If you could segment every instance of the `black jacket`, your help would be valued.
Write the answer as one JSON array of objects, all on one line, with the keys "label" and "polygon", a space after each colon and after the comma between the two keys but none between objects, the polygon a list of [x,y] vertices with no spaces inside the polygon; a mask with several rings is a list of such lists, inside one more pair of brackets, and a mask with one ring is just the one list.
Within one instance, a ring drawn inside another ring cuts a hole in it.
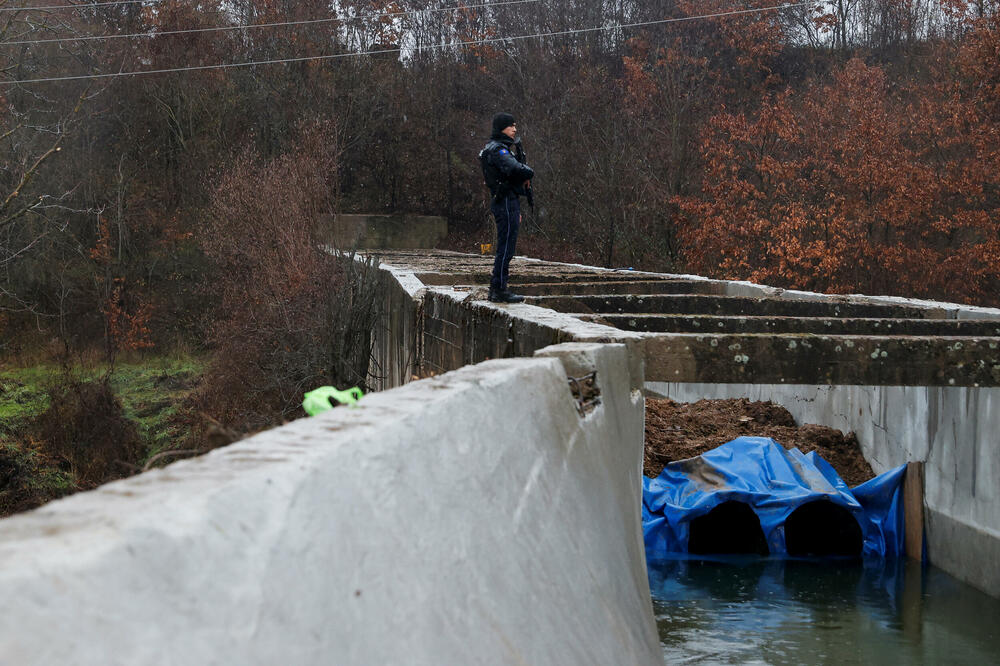
[{"label": "black jacket", "polygon": [[513,150],[514,140],[502,134],[494,134],[480,153],[480,158],[483,170],[484,178],[495,200],[500,200],[511,194],[518,195],[525,195],[524,182],[533,178],[534,174],[532,169],[525,164],[517,160]]}]

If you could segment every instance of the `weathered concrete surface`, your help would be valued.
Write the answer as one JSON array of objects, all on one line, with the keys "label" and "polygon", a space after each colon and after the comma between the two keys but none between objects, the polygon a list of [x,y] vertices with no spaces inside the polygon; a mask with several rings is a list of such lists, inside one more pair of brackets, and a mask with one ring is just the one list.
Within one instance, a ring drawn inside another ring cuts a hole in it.
[{"label": "weathered concrete surface", "polygon": [[786,407],[799,423],[816,423],[855,433],[866,458],[877,474],[909,461],[924,461],[924,483],[927,514],[928,559],[937,566],[995,596],[1000,596],[1000,491],[996,480],[1000,479],[1000,388],[917,386],[842,386],[647,382],[648,391],[683,403],[705,398],[747,397],[752,400],[771,400]]},{"label": "weathered concrete surface", "polygon": [[[35,664],[662,664],[646,579],[639,512],[643,398],[628,373],[625,347],[614,345],[575,345],[544,350],[542,358],[494,361],[364,398],[357,408],[341,408],[264,433],[201,457],[83,493],[0,523],[0,592],[6,604],[0,616],[0,662],[19,666]],[[594,368],[603,401],[585,417],[578,414],[560,357],[576,372]]]},{"label": "weathered concrete surface", "polygon": [[583,313],[609,313],[704,314],[722,316],[783,316],[818,317],[946,318],[945,310],[896,305],[857,303],[831,299],[799,300],[759,299],[729,296],[718,296],[698,294],[600,295],[588,295],[532,296],[527,298],[526,302],[564,312]]},{"label": "weathered concrete surface", "polygon": [[[435,287],[426,292],[423,313],[422,361],[425,372],[442,372],[489,359],[532,355],[537,350],[550,345],[570,341],[638,343],[642,336],[601,325],[584,322],[557,312],[524,304],[504,305],[488,303],[482,293]],[[633,355],[641,366],[641,352]]]},{"label": "weathered concrete surface", "polygon": [[1000,386],[1000,338],[944,338],[908,336],[845,336],[801,334],[762,335],[660,334],[644,339],[647,381],[656,381],[741,383],[850,384],[947,386]]},{"label": "weathered concrete surface", "polygon": [[695,333],[709,334],[730,333],[744,334],[753,333],[807,333],[823,335],[874,335],[897,336],[901,335],[951,337],[1000,337],[1000,321],[987,320],[819,317],[721,316],[692,314],[666,315],[653,313],[584,315],[581,319],[618,327],[624,330],[642,332]]},{"label": "weathered concrete surface", "polygon": [[369,366],[368,385],[377,390],[384,390],[405,384],[415,375],[420,372],[419,363],[422,354],[421,345],[423,338],[421,333],[422,297],[424,286],[411,272],[390,266],[381,266],[379,290],[382,296],[379,312],[379,319],[373,332],[372,361]]},{"label": "weathered concrete surface", "polygon": [[447,234],[447,222],[444,217],[416,215],[356,214],[341,214],[322,217],[317,229],[320,239],[342,250],[385,248],[398,248],[405,249],[435,247]]},{"label": "weathered concrete surface", "polygon": [[644,281],[619,280],[592,282],[521,282],[511,285],[519,294],[528,296],[549,295],[615,294],[691,294],[699,285],[695,282],[664,279],[655,281],[650,280]]}]

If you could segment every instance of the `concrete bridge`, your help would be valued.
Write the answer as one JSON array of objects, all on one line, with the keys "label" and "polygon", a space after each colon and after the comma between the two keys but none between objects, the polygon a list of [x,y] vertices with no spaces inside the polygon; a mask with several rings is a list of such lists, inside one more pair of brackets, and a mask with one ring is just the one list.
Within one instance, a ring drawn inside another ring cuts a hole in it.
[{"label": "concrete bridge", "polygon": [[662,663],[649,599],[639,519],[644,393],[680,399],[739,396],[778,401],[801,420],[854,430],[876,472],[910,460],[925,460],[928,554],[933,563],[995,595],[1000,595],[1000,497],[996,490],[1000,421],[1000,311],[889,298],[827,296],[684,276],[606,270],[516,258],[511,268],[527,303],[501,306],[484,301],[489,258],[433,251],[381,253],[385,321],[377,329],[373,378],[382,390],[359,403],[269,431],[207,455],[99,488],[0,522],[0,588],[8,609],[0,615],[0,664],[379,663]]},{"label": "concrete bridge", "polygon": [[516,291],[527,296],[525,304],[499,306],[483,301],[482,285],[488,283],[491,258],[460,254],[398,251],[381,254],[396,287],[390,287],[393,317],[381,346],[388,387],[409,376],[441,372],[491,358],[529,355],[540,347],[564,341],[615,342],[628,346],[633,375],[642,376],[645,394],[683,401],[737,397],[773,401],[785,406],[799,422],[816,423],[856,433],[866,458],[877,474],[912,460],[923,462],[927,551],[930,561],[956,577],[1000,597],[1000,383],[1000,310],[892,297],[833,296],[692,276],[603,269],[517,258],[511,268]]}]

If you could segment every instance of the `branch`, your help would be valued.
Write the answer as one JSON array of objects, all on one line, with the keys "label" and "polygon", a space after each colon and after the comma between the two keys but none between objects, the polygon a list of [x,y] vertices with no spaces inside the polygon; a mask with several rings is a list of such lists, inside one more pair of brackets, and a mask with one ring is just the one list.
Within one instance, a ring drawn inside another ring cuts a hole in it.
[{"label": "branch", "polygon": [[16,131],[23,127],[22,123],[17,125],[2,135],[0,135],[0,140],[5,139]]},{"label": "branch", "polygon": [[[64,128],[61,133],[49,149],[43,153],[23,175],[17,185],[0,205],[0,213],[7,210],[15,198],[19,196],[22,189],[29,183],[44,161],[52,155],[61,151],[60,143],[66,137],[65,121],[59,125]],[[0,228],[8,226],[15,220],[36,206],[41,202],[42,196],[37,201],[29,204],[13,215],[0,220]],[[89,91],[85,90],[70,113],[66,118],[71,118],[79,112]]]},{"label": "branch", "polygon": [[[40,166],[47,158],[61,150],[60,144],[65,135],[60,135],[53,145],[35,161],[35,162],[22,176],[21,180],[15,188],[6,198],[0,206],[0,211],[6,210],[10,204],[20,193],[24,186],[28,184]],[[0,227],[6,226],[29,209],[32,206],[29,206],[13,216],[0,221]]]},{"label": "branch", "polygon": [[158,453],[150,458],[142,469],[143,472],[147,471],[152,468],[153,464],[158,460],[169,457],[181,455],[194,455],[201,454],[203,451],[192,449],[171,450]]}]

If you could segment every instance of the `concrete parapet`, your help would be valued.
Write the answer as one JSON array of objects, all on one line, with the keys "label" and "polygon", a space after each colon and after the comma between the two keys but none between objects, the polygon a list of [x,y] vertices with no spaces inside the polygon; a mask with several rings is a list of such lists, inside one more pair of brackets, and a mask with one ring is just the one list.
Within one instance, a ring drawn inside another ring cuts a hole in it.
[{"label": "concrete parapet", "polygon": [[699,315],[738,316],[840,317],[925,318],[945,318],[946,312],[940,309],[921,308],[914,306],[850,302],[832,298],[804,300],[758,299],[741,297],[675,293],[639,295],[634,294],[534,296],[528,298],[529,303],[573,313],[650,313],[665,314],[678,313]]},{"label": "concrete parapet", "polygon": [[420,371],[421,345],[423,339],[420,331],[424,288],[411,272],[388,266],[380,266],[379,289],[381,296],[378,321],[373,332],[372,358],[369,368],[368,385],[377,390],[384,390],[405,384]]},{"label": "concrete parapet", "polygon": [[584,319],[617,327],[624,330],[646,332],[718,334],[784,334],[855,335],[967,337],[1000,337],[1000,321],[996,320],[816,317],[719,316],[711,315],[665,315],[653,313],[585,315]]},{"label": "concrete parapet", "polygon": [[[578,345],[543,349],[539,358],[493,361],[363,398],[357,408],[340,408],[263,433],[210,454],[83,493],[0,523],[0,591],[7,604],[0,618],[0,662],[19,665],[42,664],[651,664],[662,663],[647,585],[640,520],[643,401],[627,372],[626,349],[620,345]],[[581,416],[569,388],[562,358],[575,371],[594,370],[602,402]]]},{"label": "concrete parapet", "polygon": [[637,343],[641,336],[599,324],[591,323],[547,309],[524,305],[499,305],[487,302],[482,295],[470,290],[465,291],[443,288],[429,288],[424,297],[422,359],[425,372],[442,372],[489,359],[532,355],[535,351],[549,345],[572,341]]}]

